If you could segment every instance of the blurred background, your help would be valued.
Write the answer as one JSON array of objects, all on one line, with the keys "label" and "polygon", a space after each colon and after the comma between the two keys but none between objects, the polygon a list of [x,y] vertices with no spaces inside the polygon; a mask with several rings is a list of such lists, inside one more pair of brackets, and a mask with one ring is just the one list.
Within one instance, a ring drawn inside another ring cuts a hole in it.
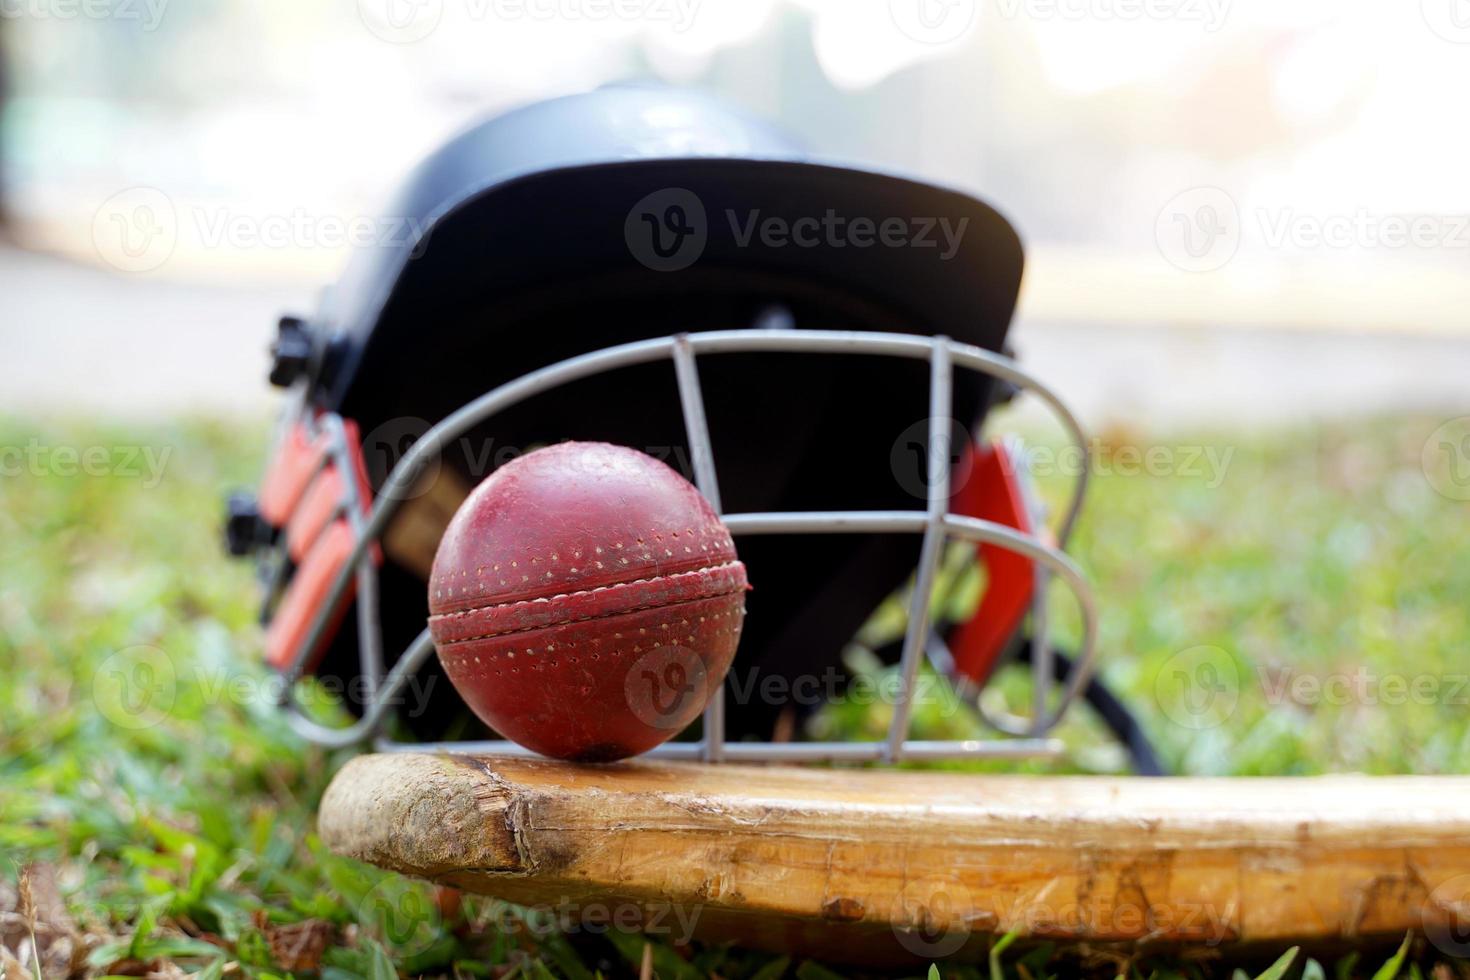
[{"label": "blurred background", "polygon": [[1463,403],[1470,257],[1470,136],[1453,109],[1470,84],[1470,7],[1465,0],[512,0],[250,0],[4,0],[0,15],[4,78],[0,166],[11,247],[0,253],[0,341],[11,366],[0,408],[260,414],[271,397],[259,380],[276,313],[306,310],[339,269],[353,235],[372,234],[398,180],[428,150],[480,115],[621,79],[655,79],[702,88],[780,122],[824,155],[895,168],[980,194],[1010,216],[1028,243],[1030,260],[1015,342],[1029,365],[1068,392],[1087,420],[1160,426],[1285,421],[1396,409],[1445,411]]},{"label": "blurred background", "polygon": [[[1106,678],[1137,701],[1174,767],[1184,771],[1439,770],[1470,760],[1470,717],[1445,675],[1470,642],[1463,546],[1470,546],[1470,317],[1470,134],[1454,110],[1470,83],[1470,0],[556,0],[191,0],[0,0],[0,206],[0,352],[0,524],[10,576],[0,581],[0,637],[21,666],[73,656],[81,678],[108,652],[138,642],[197,658],[205,623],[223,648],[258,646],[248,571],[223,563],[217,541],[222,491],[256,483],[274,395],[265,382],[267,344],[282,312],[309,313],[355,244],[407,233],[391,217],[391,193],[418,159],[475,119],[536,100],[630,79],[698,87],[784,125],[826,158],[893,169],[974,193],[1000,207],[1027,240],[1029,262],[1012,340],[1023,362],[1071,403],[1095,435],[1094,491],[1077,550],[1101,588]],[[1305,670],[1318,680],[1407,664],[1443,682],[1421,711],[1356,694],[1330,707],[1279,682]],[[1192,684],[1226,673],[1243,709],[1202,727],[1170,713],[1190,691],[1164,690],[1165,666],[1186,653]],[[1111,745],[1083,766],[1114,770],[1124,763]],[[1055,464],[1039,479],[1058,490],[1068,477]],[[1097,747],[1085,726],[1073,732],[1080,754]],[[1199,667],[1199,647],[1230,660]],[[1012,422],[1055,439],[1024,413]]]},{"label": "blurred background", "polygon": [[[1470,0],[184,0],[0,0],[0,856],[0,975],[145,975],[276,976],[326,967],[322,976],[491,975],[486,963],[585,977],[643,963],[644,937],[610,934],[610,946],[510,934],[478,899],[441,917],[425,887],[329,855],[313,837],[315,802],[345,754],[308,746],[281,721],[260,656],[257,582],[220,547],[223,493],[258,483],[276,394],[266,385],[267,347],[282,313],[310,313],[356,242],[395,234],[390,195],[419,158],[482,115],[624,79],[697,87],[776,121],[834,160],[891,168],[978,194],[1009,216],[1026,241],[1029,261],[1012,341],[1024,365],[1066,398],[1094,434],[1093,492],[1072,550],[1098,587],[1102,677],[1135,715],[1170,772],[1219,775],[1470,772],[1470,391],[1470,131],[1461,106],[1470,87]],[[1122,774],[1129,759],[1090,711],[1074,711],[1060,730],[1067,758],[988,768]],[[882,738],[892,707],[846,700],[812,718],[812,737]],[[659,976],[753,976],[756,957],[658,946]],[[947,702],[918,713],[918,738],[973,738],[987,733],[969,710]],[[1008,670],[984,694],[1015,711],[1031,703],[1023,673]],[[433,913],[396,932],[384,925],[383,895]],[[35,933],[15,927],[25,887],[48,909]],[[1057,438],[1034,417],[1009,415],[1045,451]],[[1188,965],[1189,977],[1229,975],[1230,959]],[[1070,477],[1052,456],[1042,492],[1063,491]],[[1185,977],[1179,963],[1132,967],[1137,976]],[[1354,951],[1336,965],[1338,978],[1366,977]],[[1053,975],[1043,957],[1010,978]],[[855,673],[886,670],[855,653]]]}]

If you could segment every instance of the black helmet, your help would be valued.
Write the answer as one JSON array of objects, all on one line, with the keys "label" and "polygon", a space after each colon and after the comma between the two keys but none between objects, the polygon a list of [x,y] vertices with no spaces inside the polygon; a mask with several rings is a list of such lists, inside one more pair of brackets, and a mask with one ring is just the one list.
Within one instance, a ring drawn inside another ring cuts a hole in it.
[{"label": "black helmet", "polygon": [[[258,508],[237,500],[233,538],[237,551],[264,550],[270,586],[266,612],[276,666],[339,678],[357,675],[362,627],[379,621],[388,659],[420,637],[426,617],[427,557],[459,499],[496,466],[533,447],[567,439],[598,440],[640,448],[695,476],[675,372],[657,362],[586,375],[520,401],[436,446],[435,461],[380,530],[373,616],[324,610],[323,572],[310,567],[313,547],[330,555],[316,563],[343,581],[347,532],[328,550],[320,500],[309,518],[299,515],[314,494],[299,473],[320,471],[328,440],[318,420],[339,419],[357,457],[348,475],[314,497],[347,504],[347,522],[359,532],[367,509],[414,440],[486,392],[579,355],[673,334],[742,330],[948,337],[966,349],[1001,354],[1021,279],[1023,256],[1017,233],[993,208],[965,194],[873,170],[818,161],[770,126],[694,93],[651,86],[617,86],[524,107],[473,127],[435,152],[414,171],[382,226],[399,231],[356,255],[315,316],[283,320],[272,378],[297,392]],[[820,356],[745,351],[700,358],[698,370],[725,513],[924,510],[931,445],[931,364],[836,345]],[[916,535],[797,534],[745,537],[738,543],[753,585],[738,665],[783,678],[840,670],[840,652],[874,610],[912,575],[921,554]],[[955,370],[947,430],[976,433],[988,408],[1011,389],[984,372]],[[730,708],[731,737],[769,737],[780,708],[753,700]],[[1029,562],[1019,610],[999,630],[1007,641],[1032,594]],[[447,713],[431,712],[413,722],[422,731],[441,730]],[[970,468],[968,435],[950,463]]]}]

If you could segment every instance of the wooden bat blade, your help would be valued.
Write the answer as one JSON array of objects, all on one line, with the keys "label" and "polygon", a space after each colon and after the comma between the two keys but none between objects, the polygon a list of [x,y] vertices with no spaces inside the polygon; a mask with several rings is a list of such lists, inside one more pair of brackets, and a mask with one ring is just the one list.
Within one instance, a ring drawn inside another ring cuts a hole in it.
[{"label": "wooden bat blade", "polygon": [[666,923],[685,922],[696,936],[862,964],[983,954],[991,937],[1019,929],[1026,938],[1130,945],[1200,945],[1397,938],[1412,929],[1455,942],[1470,921],[1470,778],[1348,776],[1293,779],[1157,779],[964,775],[905,771],[718,766],[638,762],[584,766],[511,758],[394,754],[357,757],[339,773],[322,801],[319,831],[332,850],[390,869],[533,906],[635,908],[641,925],[662,908]]}]

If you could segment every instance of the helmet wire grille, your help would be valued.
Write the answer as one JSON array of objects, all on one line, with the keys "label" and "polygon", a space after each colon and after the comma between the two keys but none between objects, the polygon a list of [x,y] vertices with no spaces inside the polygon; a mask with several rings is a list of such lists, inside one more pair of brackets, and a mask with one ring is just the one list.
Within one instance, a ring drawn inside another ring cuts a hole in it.
[{"label": "helmet wire grille", "polygon": [[[1048,736],[1083,691],[1095,670],[1097,615],[1094,596],[1086,577],[1063,549],[1079,515],[1087,484],[1087,447],[1080,425],[1056,394],[1005,356],[945,338],[873,332],[782,329],[717,330],[641,340],[573,357],[508,382],[463,405],[415,441],[387,477],[369,512],[353,480],[347,480],[342,510],[354,534],[354,548],[317,611],[295,660],[286,666],[280,700],[294,729],[313,742],[335,748],[373,739],[378,750],[445,751],[525,755],[529,751],[511,742],[401,743],[383,736],[384,727],[407,682],[435,651],[426,627],[386,672],[378,610],[378,570],[371,551],[425,469],[451,443],[505,408],[588,375],[666,359],[673,361],[696,485],[735,536],[767,534],[909,533],[922,535],[920,560],[911,597],[890,724],[885,740],[856,742],[728,742],[725,737],[725,693],[723,685],[705,708],[701,741],[666,743],[646,753],[649,757],[709,761],[879,761],[1037,757],[1061,754],[1061,742]],[[749,352],[876,355],[930,362],[927,502],[924,510],[723,513],[696,357]],[[942,641],[931,627],[931,599],[946,547],[952,541],[993,544],[1019,553],[1036,563],[1038,581],[1032,604],[1032,680],[1036,699],[1030,719],[999,715],[978,704],[985,721],[1009,738],[924,742],[909,738],[920,664]],[[939,450],[950,437],[954,369],[958,368],[987,374],[1033,393],[1049,406],[1077,448],[1083,464],[1056,532],[1057,546],[1008,526],[950,512],[951,455]],[[319,648],[354,582],[361,671],[366,702],[362,716],[352,726],[332,729],[307,718],[291,694],[310,652]],[[1051,709],[1052,661],[1047,625],[1047,585],[1056,576],[1075,595],[1082,622],[1078,655]],[[313,419],[300,407],[301,418],[326,433],[328,445],[323,461],[349,473],[352,450],[342,417],[328,411]]]}]

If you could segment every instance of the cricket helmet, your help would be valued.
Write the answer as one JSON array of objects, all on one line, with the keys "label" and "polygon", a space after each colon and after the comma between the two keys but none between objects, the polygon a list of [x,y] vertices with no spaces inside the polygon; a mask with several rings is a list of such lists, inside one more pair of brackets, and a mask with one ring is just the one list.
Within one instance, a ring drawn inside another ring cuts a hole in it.
[{"label": "cricket helmet", "polygon": [[[464,495],[503,462],[535,447],[572,439],[624,444],[663,459],[695,481],[730,523],[754,587],[737,665],[785,681],[842,668],[842,653],[864,622],[920,569],[902,656],[909,678],[925,655],[972,693],[1016,645],[1023,619],[1045,600],[1047,576],[1061,575],[1081,597],[1087,639],[1053,706],[1030,720],[990,719],[1021,741],[909,746],[905,730],[870,750],[785,749],[789,756],[876,758],[982,750],[1014,755],[1056,747],[1041,738],[1089,681],[1093,613],[1085,582],[1043,524],[1012,450],[976,437],[990,408],[1020,387],[1036,388],[1080,440],[1073,417],[1004,353],[1024,264],[1020,239],[997,210],[963,193],[876,170],[818,160],[769,125],[694,93],[653,86],[616,86],[520,108],[470,128],[431,155],[412,174],[382,227],[401,230],[358,252],[312,316],[282,320],[270,380],[292,390],[260,493],[231,500],[231,550],[258,557],[265,589],[266,659],[292,681],[309,674],[338,683],[361,720],[342,731],[308,721],[287,697],[297,727],[322,742],[350,741],[383,732],[410,676],[434,677],[425,584],[437,541]],[[662,748],[705,758],[756,757],[791,709],[755,697],[730,706],[698,742]],[[946,549],[958,541],[987,568],[989,583],[973,614],[933,624],[927,599]],[[438,683],[434,708],[397,719],[419,738],[460,734],[453,690]],[[1038,636],[1035,676],[1050,691],[1057,660]],[[1081,486],[1059,522],[1063,540],[1081,501]]]}]

